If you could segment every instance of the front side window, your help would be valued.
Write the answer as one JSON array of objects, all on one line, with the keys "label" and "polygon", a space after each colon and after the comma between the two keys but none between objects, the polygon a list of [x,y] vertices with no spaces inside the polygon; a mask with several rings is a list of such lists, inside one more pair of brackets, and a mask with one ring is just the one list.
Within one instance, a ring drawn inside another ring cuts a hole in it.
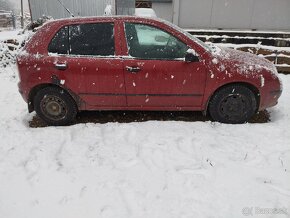
[{"label": "front side window", "polygon": [[129,53],[130,56],[143,59],[167,59],[171,60],[173,59],[184,58],[187,50],[188,50],[188,46],[175,37],[168,33],[162,30],[155,27],[144,24],[126,23],[125,26],[127,42]]},{"label": "front side window", "polygon": [[114,29],[114,23],[94,23],[92,24],[84,24],[72,25],[61,28],[56,34],[51,41],[47,50],[51,53],[63,54],[80,55],[106,56],[115,55]]}]

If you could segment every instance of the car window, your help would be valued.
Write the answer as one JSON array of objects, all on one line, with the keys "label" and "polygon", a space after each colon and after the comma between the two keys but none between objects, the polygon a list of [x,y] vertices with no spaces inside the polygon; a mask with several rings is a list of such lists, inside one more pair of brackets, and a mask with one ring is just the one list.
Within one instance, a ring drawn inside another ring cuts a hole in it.
[{"label": "car window", "polygon": [[148,25],[144,24],[130,23],[125,23],[125,27],[127,43],[130,56],[143,59],[173,59],[184,58],[187,50],[188,50],[188,46],[172,35],[158,28]]},{"label": "car window", "polygon": [[49,45],[48,50],[51,53],[63,54],[67,54],[69,53],[69,49],[68,40],[69,39],[68,34],[68,27],[66,26],[62,28],[55,34],[55,35],[51,41]]},{"label": "car window", "polygon": [[60,29],[56,34],[51,41],[47,50],[51,53],[63,54],[82,55],[110,56],[115,54],[114,31],[114,23],[94,23],[92,24],[82,24],[67,26]]},{"label": "car window", "polygon": [[69,30],[70,54],[79,55],[94,55],[107,56],[114,55],[115,51],[114,38],[114,23],[95,23],[93,24],[70,25]]}]

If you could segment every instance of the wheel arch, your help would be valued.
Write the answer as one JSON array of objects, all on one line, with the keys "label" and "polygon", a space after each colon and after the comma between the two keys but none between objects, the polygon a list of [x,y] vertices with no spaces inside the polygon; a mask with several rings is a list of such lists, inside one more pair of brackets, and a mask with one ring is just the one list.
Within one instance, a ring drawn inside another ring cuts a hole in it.
[{"label": "wheel arch", "polygon": [[205,108],[203,112],[206,115],[208,112],[208,107],[211,100],[216,93],[220,90],[229,86],[234,85],[239,85],[244,86],[248,88],[253,92],[256,99],[257,105],[256,112],[258,111],[260,103],[260,92],[258,88],[254,85],[250,83],[244,82],[232,82],[223,85],[219,87],[209,96],[205,105]]},{"label": "wheel arch", "polygon": [[28,100],[28,110],[30,113],[34,111],[34,98],[39,91],[43,89],[48,87],[52,87],[63,90],[64,91],[72,97],[76,104],[78,109],[80,109],[80,108],[83,103],[83,101],[74,93],[72,91],[60,86],[54,84],[48,83],[44,83],[46,84],[40,84],[32,88],[30,92],[29,91]]}]

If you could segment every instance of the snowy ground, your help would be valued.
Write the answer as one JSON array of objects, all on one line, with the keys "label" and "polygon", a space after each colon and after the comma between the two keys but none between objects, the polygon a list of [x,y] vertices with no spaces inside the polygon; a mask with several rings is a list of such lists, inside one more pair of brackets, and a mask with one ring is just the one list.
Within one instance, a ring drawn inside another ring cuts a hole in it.
[{"label": "snowy ground", "polygon": [[104,217],[121,218],[217,218],[260,217],[290,217],[290,133],[289,129],[290,117],[290,76],[281,75],[284,85],[284,91],[278,106],[269,110],[271,114],[271,122],[264,124],[227,125],[209,122],[168,122],[154,121],[139,123],[78,124],[70,127],[52,127],[33,129],[27,124],[34,114],[28,115],[26,105],[18,92],[15,67],[0,68],[0,218],[100,218]]}]

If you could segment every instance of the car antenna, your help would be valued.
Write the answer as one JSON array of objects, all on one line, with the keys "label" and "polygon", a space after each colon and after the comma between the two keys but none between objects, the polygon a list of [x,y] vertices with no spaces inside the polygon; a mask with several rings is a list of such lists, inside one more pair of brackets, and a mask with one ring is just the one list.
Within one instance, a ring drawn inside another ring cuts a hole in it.
[{"label": "car antenna", "polygon": [[65,10],[72,16],[70,17],[75,17],[73,13],[66,7],[65,6],[60,0],[57,1],[65,8]]}]

